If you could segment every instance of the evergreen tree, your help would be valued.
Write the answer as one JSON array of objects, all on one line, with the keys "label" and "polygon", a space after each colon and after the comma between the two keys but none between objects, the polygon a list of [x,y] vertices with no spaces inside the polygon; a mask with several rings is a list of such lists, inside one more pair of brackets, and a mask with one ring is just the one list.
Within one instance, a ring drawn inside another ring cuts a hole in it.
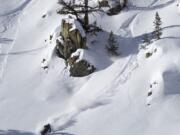
[{"label": "evergreen tree", "polygon": [[162,22],[160,17],[158,13],[159,12],[156,12],[155,19],[154,23],[153,21],[155,27],[154,34],[153,32],[155,39],[159,40],[161,38],[162,32],[162,27],[161,29]]},{"label": "evergreen tree", "polygon": [[116,40],[112,31],[111,31],[109,35],[108,41],[108,45],[106,45],[106,48],[109,54],[117,56],[118,55],[119,55],[117,51],[118,51],[118,45]]}]

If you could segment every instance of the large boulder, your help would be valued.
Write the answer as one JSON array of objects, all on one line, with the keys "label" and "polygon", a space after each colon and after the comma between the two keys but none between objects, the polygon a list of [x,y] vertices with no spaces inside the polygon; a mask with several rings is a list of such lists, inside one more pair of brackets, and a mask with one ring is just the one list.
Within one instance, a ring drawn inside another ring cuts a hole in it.
[{"label": "large boulder", "polygon": [[77,77],[83,77],[88,75],[94,72],[96,68],[87,61],[85,60],[79,60],[81,61],[75,62],[73,63],[70,68],[70,76]]},{"label": "large boulder", "polygon": [[99,2],[99,6],[100,8],[105,7],[110,7],[108,0],[100,0]]},{"label": "large boulder", "polygon": [[126,5],[127,4],[127,0],[99,0],[99,7],[101,8],[105,8],[105,9],[107,13],[107,14],[111,16],[111,15],[115,15],[119,13],[120,13],[121,9],[122,11],[123,9]]},{"label": "large boulder", "polygon": [[75,53],[72,54],[70,58],[69,58],[67,62],[68,62],[70,74],[70,76],[77,77],[81,77],[86,76],[94,72],[96,69],[91,63],[90,64],[91,60],[87,58],[85,54],[87,52],[82,49],[78,49]]},{"label": "large boulder", "polygon": [[107,14],[111,16],[113,15],[117,15],[119,13],[121,13],[119,12],[123,9],[121,5],[119,4],[116,5],[108,10]]},{"label": "large boulder", "polygon": [[57,51],[59,55],[60,56],[65,59],[67,60],[71,55],[74,52],[78,49],[80,48],[85,49],[86,47],[86,36],[83,27],[81,25],[74,17],[70,16],[69,17],[62,20],[61,26],[61,30],[60,35],[62,36],[62,40],[61,41],[57,40]]}]

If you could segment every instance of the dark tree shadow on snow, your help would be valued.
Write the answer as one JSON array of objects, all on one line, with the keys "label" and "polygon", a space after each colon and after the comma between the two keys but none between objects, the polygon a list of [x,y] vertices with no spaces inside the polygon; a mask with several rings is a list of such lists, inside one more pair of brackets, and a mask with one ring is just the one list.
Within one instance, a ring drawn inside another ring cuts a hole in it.
[{"label": "dark tree shadow on snow", "polygon": [[[143,39],[145,35],[146,34],[139,35],[141,36],[131,37],[122,37],[124,36],[114,34],[115,38],[118,43],[118,47],[119,47],[118,51],[120,55],[119,54],[119,58],[126,57],[131,55],[138,54],[139,49],[138,49],[140,44],[141,44]],[[104,38],[103,42],[106,41],[105,43],[109,42],[108,41],[108,37],[110,33],[105,31],[104,31],[101,36],[105,37]],[[146,33],[150,39],[150,40],[153,39],[152,34],[152,32],[148,33]],[[97,38],[99,38],[98,36]]]},{"label": "dark tree shadow on snow", "polygon": [[[152,40],[154,39],[153,34],[153,32],[148,32],[150,33],[145,33],[141,35],[134,37],[124,37],[119,35],[115,35],[116,40],[119,42],[119,48],[120,56],[118,57],[126,57],[130,55],[137,54],[139,51],[139,46],[142,42],[143,44],[143,39],[145,35],[148,35],[149,39]],[[163,31],[167,29],[176,28],[180,28],[180,25],[170,25],[172,26],[167,26],[162,28],[162,32]],[[164,39],[180,39],[180,36],[178,37],[171,36],[165,37],[162,36],[161,40]],[[107,38],[105,38],[105,40],[109,40],[108,39],[109,32],[105,32],[105,34],[107,36],[103,36]],[[153,42],[155,42],[154,40]]]}]

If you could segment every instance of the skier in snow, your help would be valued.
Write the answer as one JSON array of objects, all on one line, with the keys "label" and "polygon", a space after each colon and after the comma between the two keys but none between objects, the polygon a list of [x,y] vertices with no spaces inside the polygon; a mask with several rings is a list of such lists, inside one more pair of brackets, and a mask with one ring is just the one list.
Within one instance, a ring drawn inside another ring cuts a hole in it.
[{"label": "skier in snow", "polygon": [[41,135],[49,135],[47,134],[51,133],[52,129],[51,131],[51,125],[49,124],[45,125],[44,126],[44,127],[42,131],[41,130]]}]

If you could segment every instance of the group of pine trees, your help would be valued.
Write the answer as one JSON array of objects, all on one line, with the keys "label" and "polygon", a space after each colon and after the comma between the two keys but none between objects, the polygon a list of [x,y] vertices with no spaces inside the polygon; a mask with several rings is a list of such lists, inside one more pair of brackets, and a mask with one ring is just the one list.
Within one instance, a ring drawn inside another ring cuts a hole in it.
[{"label": "group of pine trees", "polygon": [[[109,35],[108,41],[108,45],[107,43],[106,48],[109,54],[114,55],[116,55],[117,57],[118,53],[118,45],[114,35],[112,31],[111,31]],[[161,29],[162,22],[160,17],[158,13],[159,12],[156,12],[155,17],[155,19],[153,23],[154,25],[153,37],[156,41],[157,40],[161,39],[162,33],[162,27]],[[151,40],[148,34],[145,34],[143,40],[143,46],[141,46],[143,50],[144,48],[145,50],[146,46],[148,46],[151,42]]]},{"label": "group of pine trees", "polygon": [[[98,6],[94,7],[89,6],[89,1],[87,0],[82,0],[81,4],[76,4],[75,0],[71,0],[67,2],[66,0],[59,0],[59,4],[60,4],[64,7],[57,13],[62,14],[71,14],[75,15],[77,19],[82,25],[85,31],[88,32],[90,29],[89,18],[89,14],[93,13],[94,12],[100,11],[99,7]],[[160,17],[158,13],[159,12],[156,12],[155,19],[153,23],[154,23],[154,27],[153,38],[157,40],[161,39],[162,31],[162,27],[161,29],[162,22]],[[108,43],[106,46],[107,51],[111,54],[114,55],[118,55],[117,49],[118,51],[118,45],[113,33],[112,31],[109,35]],[[145,34],[144,36],[143,43],[145,47],[151,43],[151,39],[148,34]],[[83,18],[81,17],[84,16]]]}]

